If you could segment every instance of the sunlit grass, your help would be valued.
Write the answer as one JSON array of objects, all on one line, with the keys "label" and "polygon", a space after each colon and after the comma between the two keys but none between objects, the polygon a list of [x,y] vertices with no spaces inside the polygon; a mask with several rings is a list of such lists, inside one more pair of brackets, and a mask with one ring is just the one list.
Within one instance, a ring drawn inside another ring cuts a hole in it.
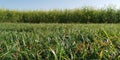
[{"label": "sunlit grass", "polygon": [[35,59],[42,60],[49,60],[47,59],[54,60],[71,60],[90,59],[112,59],[120,59],[120,28],[120,24],[29,24],[19,23],[21,24],[13,23],[1,23],[0,26],[0,59],[3,60],[11,59],[11,60],[15,59],[16,60],[20,59],[21,60],[37,60]]}]

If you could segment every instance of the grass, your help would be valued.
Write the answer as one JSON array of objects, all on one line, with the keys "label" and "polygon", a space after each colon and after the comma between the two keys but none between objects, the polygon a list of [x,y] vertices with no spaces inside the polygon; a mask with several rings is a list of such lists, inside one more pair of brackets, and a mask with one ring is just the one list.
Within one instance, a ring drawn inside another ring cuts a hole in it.
[{"label": "grass", "polygon": [[0,22],[8,22],[17,23],[15,22],[20,23],[120,23],[120,9],[116,9],[111,7],[109,7],[98,9],[93,8],[89,7],[82,7],[84,8],[69,9],[59,10],[61,9],[46,10],[48,11],[42,10],[36,10],[30,11],[26,10],[28,11],[14,10],[4,9],[0,9]]},{"label": "grass", "polygon": [[114,59],[119,60],[120,58],[120,28],[120,24],[42,24],[30,24],[18,23],[20,24],[14,23],[1,23],[0,26],[0,60],[78,60],[83,59],[81,60],[92,59],[100,59],[105,60],[103,59],[114,60]]}]

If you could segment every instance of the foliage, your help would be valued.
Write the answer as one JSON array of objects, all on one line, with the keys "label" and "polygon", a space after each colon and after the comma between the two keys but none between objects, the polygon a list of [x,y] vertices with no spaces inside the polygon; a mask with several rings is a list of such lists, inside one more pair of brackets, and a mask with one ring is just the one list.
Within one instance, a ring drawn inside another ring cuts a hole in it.
[{"label": "foliage", "polygon": [[119,60],[120,58],[120,27],[119,29],[120,24],[28,24],[20,23],[22,24],[5,23],[1,23],[0,26],[0,60],[82,60],[94,59],[109,60]]},{"label": "foliage", "polygon": [[28,11],[20,11],[14,10],[0,9],[0,22],[16,22],[31,23],[119,23],[120,21],[120,10],[118,9],[109,8],[103,9],[97,9],[86,7],[85,7],[81,9],[73,9],[69,10],[71,9],[59,10],[52,10],[46,11],[42,10]]}]

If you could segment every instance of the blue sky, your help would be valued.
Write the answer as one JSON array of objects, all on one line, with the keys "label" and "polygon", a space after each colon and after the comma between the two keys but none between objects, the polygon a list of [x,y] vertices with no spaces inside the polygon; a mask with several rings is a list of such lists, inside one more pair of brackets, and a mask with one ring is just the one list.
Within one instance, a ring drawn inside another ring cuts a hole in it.
[{"label": "blue sky", "polygon": [[34,10],[41,9],[45,10],[54,9],[65,9],[68,8],[66,9],[80,8],[84,6],[91,6],[97,8],[106,7],[104,6],[113,5],[117,7],[115,8],[119,8],[120,6],[120,0],[0,0],[0,8],[15,9],[20,10],[18,9],[23,10]]}]

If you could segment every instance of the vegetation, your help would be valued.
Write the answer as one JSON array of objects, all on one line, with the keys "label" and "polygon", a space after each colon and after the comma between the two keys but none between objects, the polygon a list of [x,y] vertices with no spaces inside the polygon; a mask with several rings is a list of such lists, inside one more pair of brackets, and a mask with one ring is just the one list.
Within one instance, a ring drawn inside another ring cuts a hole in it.
[{"label": "vegetation", "polygon": [[[82,59],[84,60],[89,59],[93,59],[112,60],[119,60],[120,58],[120,27],[119,29],[120,24],[28,24],[20,23],[22,24],[10,23],[1,23],[0,26],[0,60],[78,60]],[[15,16],[17,16],[16,14]],[[27,14],[26,16],[28,16]],[[14,19],[15,21],[15,18]]]},{"label": "vegetation", "polygon": [[68,10],[70,9],[60,10],[52,10],[46,11],[42,10],[30,11],[20,11],[14,10],[0,9],[0,22],[15,22],[30,23],[120,23],[120,10],[118,9],[119,10],[111,8],[101,9],[96,9],[87,7],[87,8],[78,9],[74,9]]}]

